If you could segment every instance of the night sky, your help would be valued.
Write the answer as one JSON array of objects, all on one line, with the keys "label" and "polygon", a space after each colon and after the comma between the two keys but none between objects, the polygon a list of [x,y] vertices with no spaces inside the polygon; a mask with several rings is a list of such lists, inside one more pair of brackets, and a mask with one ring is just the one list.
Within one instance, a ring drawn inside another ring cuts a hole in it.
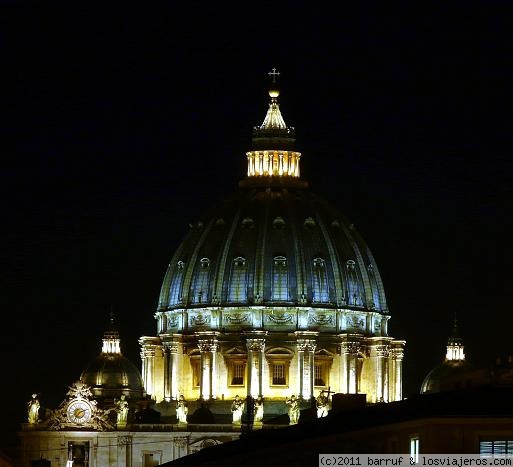
[{"label": "night sky", "polygon": [[98,354],[111,309],[116,314],[124,354],[140,367],[138,337],[157,332],[153,316],[166,266],[189,227],[215,201],[233,192],[245,172],[245,151],[251,147],[251,128],[263,121],[268,103],[268,71],[275,66],[280,72],[280,106],[286,122],[296,128],[298,150],[302,151],[303,176],[314,190],[335,204],[356,226],[373,252],[382,276],[391,315],[389,334],[407,340],[404,374],[405,395],[417,392],[426,373],[443,359],[453,315],[457,313],[470,362],[489,366],[497,355],[513,354],[512,255],[512,51],[510,2],[346,2],[335,11],[322,3],[242,3],[237,7],[210,2],[142,2],[138,7],[126,2],[25,2],[12,0],[0,2],[2,145],[2,262],[6,277],[2,282],[2,447],[12,443],[32,392],[38,392],[43,405],[55,408],[89,361]]}]

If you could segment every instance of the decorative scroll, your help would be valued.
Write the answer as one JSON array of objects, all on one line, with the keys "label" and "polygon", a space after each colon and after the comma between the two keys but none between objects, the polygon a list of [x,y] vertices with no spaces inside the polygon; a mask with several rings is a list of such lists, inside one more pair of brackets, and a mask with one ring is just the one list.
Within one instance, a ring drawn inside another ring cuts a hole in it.
[{"label": "decorative scroll", "polygon": [[293,320],[293,316],[292,314],[277,310],[272,310],[267,316],[270,321],[276,324],[281,324],[279,325],[288,324],[292,324]]},{"label": "decorative scroll", "polygon": [[364,320],[361,316],[353,315],[347,318],[347,328],[358,329],[364,329]]},{"label": "decorative scroll", "polygon": [[308,318],[308,323],[310,324],[322,326],[333,326],[334,322],[334,317],[332,313],[317,313],[313,314],[310,314]]},{"label": "decorative scroll", "polygon": [[178,317],[176,314],[172,314],[168,316],[168,327],[173,328],[179,327],[178,326]]},{"label": "decorative scroll", "polygon": [[234,313],[225,314],[224,317],[228,324],[238,325],[251,322],[250,321],[250,317],[249,313],[233,312]]},{"label": "decorative scroll", "polygon": [[201,313],[190,315],[190,322],[191,326],[206,326],[210,325],[211,317],[209,314],[205,314],[200,312]]}]

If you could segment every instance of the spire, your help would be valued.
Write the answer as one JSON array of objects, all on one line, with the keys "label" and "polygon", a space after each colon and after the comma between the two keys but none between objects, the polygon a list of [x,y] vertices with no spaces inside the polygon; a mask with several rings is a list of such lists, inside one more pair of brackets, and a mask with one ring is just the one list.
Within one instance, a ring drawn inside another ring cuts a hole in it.
[{"label": "spire", "polygon": [[102,341],[102,353],[113,354],[121,354],[119,332],[115,329],[114,320],[114,314],[111,309],[109,316],[109,328],[106,332],[105,330]]},{"label": "spire", "polygon": [[273,68],[271,72],[267,74],[272,77],[272,84],[269,90],[269,96],[271,97],[271,101],[265,118],[262,124],[258,129],[263,130],[269,130],[276,129],[287,130],[287,126],[281,114],[277,100],[279,96],[279,90],[277,86],[276,79],[280,74],[280,73],[276,71],[276,68]]},{"label": "spire", "polygon": [[452,333],[448,340],[446,358],[446,360],[451,361],[464,361],[465,359],[463,340],[460,335],[456,313],[455,311],[453,323]]}]

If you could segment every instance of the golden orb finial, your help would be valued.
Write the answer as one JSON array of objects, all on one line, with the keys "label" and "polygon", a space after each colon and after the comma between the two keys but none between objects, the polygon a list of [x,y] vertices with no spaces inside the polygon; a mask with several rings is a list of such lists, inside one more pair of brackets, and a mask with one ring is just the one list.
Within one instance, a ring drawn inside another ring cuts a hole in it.
[{"label": "golden orb finial", "polygon": [[279,95],[279,91],[277,87],[276,86],[272,86],[269,90],[269,96],[274,99],[275,97],[276,99]]}]

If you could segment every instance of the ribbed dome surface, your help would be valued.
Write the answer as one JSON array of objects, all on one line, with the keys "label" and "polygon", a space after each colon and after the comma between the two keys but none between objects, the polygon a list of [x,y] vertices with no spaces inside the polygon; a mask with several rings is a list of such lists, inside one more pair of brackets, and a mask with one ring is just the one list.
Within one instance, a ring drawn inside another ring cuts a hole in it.
[{"label": "ribbed dome surface", "polygon": [[387,307],[381,279],[371,252],[352,224],[328,203],[299,184],[259,184],[241,187],[237,194],[217,205],[195,223],[171,260],[161,290],[158,311],[189,307],[259,305],[343,307],[387,313]]},{"label": "ribbed dome surface", "polygon": [[105,353],[101,352],[89,365],[83,372],[81,376],[81,380],[91,387],[93,394],[98,397],[118,397],[122,394],[135,398],[142,397],[144,392],[142,379],[139,371],[135,365],[128,359],[119,353]]}]

